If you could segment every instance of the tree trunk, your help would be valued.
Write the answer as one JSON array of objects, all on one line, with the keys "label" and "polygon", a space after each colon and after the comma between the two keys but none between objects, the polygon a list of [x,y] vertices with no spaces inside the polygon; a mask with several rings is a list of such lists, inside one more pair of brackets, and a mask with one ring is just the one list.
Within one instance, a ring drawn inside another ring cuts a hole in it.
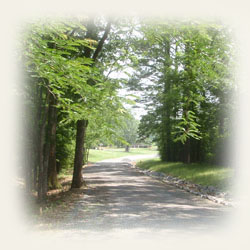
[{"label": "tree trunk", "polygon": [[[172,104],[168,96],[172,86],[171,85],[171,80],[166,73],[165,69],[163,78],[164,84],[163,95],[164,93],[163,110],[163,115],[162,119],[163,129],[163,139],[164,149],[163,153],[162,158],[165,161],[170,161],[171,159],[171,147],[170,149],[171,143],[171,129],[170,114],[172,111]],[[170,41],[166,39],[164,39],[164,54],[165,52],[164,68],[166,69],[170,67]]]},{"label": "tree trunk", "polygon": [[25,173],[25,177],[26,191],[27,193],[31,193],[32,189],[33,182],[32,181],[33,166],[32,165],[32,153],[33,153],[30,148],[31,147],[28,147],[26,148],[27,152],[25,152],[25,158],[27,159],[24,159],[24,163],[26,166]]},{"label": "tree trunk", "polygon": [[38,83],[37,97],[36,110],[36,114],[34,128],[33,140],[35,152],[34,153],[33,172],[33,186],[34,190],[38,190],[38,183],[39,161],[39,157],[40,140],[39,142],[40,134],[40,126],[39,122],[41,121],[42,109],[42,99],[43,89]]},{"label": "tree trunk", "polygon": [[84,183],[82,175],[82,167],[84,163],[84,144],[87,126],[88,125],[88,121],[86,120],[81,120],[77,121],[77,127],[76,142],[75,151],[74,166],[73,179],[72,181],[71,188],[80,188],[83,184]]},{"label": "tree trunk", "polygon": [[[33,165],[33,177],[32,175],[33,181],[33,189],[36,190],[37,190],[37,179],[38,173],[39,157],[38,152],[39,151],[35,152],[35,157]],[[37,146],[36,144],[36,148],[38,148]]]},{"label": "tree trunk", "polygon": [[49,127],[48,125],[49,132],[48,130],[50,143],[49,151],[49,155],[48,174],[48,185],[50,189],[55,189],[59,187],[59,185],[57,177],[56,155],[56,136],[57,116],[57,108],[55,107],[56,103],[56,100],[54,96],[51,96],[51,98],[49,110]]},{"label": "tree trunk", "polygon": [[39,141],[39,145],[38,152],[39,158],[38,177],[38,201],[42,202],[46,196],[46,189],[44,185],[45,185],[47,181],[45,181],[44,178],[47,180],[47,175],[46,178],[44,172],[46,171],[46,167],[44,163],[46,163],[46,160],[44,156],[45,135],[46,132],[45,127],[46,129],[46,124],[48,113],[48,106],[49,96],[50,94],[48,90],[46,94],[45,106],[44,111],[43,118],[40,125]]},{"label": "tree trunk", "polygon": [[48,129],[47,131],[46,142],[44,146],[44,157],[43,170],[42,187],[43,198],[45,198],[47,194],[48,188],[48,171],[49,157],[50,141],[48,137]]},{"label": "tree trunk", "polygon": [[188,138],[185,144],[185,163],[190,164],[191,160],[191,153],[190,150],[191,152],[190,148],[191,150],[190,143],[190,138]]},{"label": "tree trunk", "polygon": [[125,149],[125,152],[129,152],[130,148],[128,144]]}]

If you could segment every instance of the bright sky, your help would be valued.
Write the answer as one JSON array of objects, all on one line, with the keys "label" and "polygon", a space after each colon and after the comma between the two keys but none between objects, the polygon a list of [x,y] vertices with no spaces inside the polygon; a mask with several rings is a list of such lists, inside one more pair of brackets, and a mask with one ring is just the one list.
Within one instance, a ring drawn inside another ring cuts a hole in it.
[{"label": "bright sky", "polygon": [[[135,118],[135,119],[140,120],[142,116],[146,114],[147,112],[145,109],[145,105],[144,105],[140,103],[136,103],[135,105],[125,104],[124,105],[126,108],[131,110],[131,112]],[[123,88],[118,91],[119,95],[120,96],[125,97],[129,95],[134,95],[139,97],[140,99],[141,95],[141,92],[139,91],[129,91]],[[109,77],[117,79],[118,78],[128,79],[129,81],[129,78],[127,74],[123,72],[112,72],[109,76]],[[132,75],[133,71],[134,70],[130,68],[126,68],[125,71]],[[137,99],[135,98],[130,96],[129,99],[133,100]],[[134,107],[135,106],[137,107]]]},{"label": "bright sky", "polygon": [[[146,114],[147,112],[144,105],[140,103],[136,103],[135,105],[125,104],[124,105],[126,108],[131,110],[131,112],[135,118],[135,119],[140,120],[142,116]],[[129,91],[125,89],[121,89],[118,91],[119,95],[119,96],[126,97],[128,95],[134,95],[140,97],[141,93],[138,91]],[[134,100],[137,98],[129,96],[128,98],[132,100]],[[135,106],[137,107],[134,107]]]}]

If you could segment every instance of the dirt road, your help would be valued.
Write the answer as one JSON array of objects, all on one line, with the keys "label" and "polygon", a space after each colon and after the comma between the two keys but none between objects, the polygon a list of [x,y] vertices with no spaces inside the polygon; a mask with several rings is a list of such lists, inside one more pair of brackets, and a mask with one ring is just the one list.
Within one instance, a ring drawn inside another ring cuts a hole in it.
[{"label": "dirt road", "polygon": [[64,218],[56,227],[60,235],[64,237],[72,237],[72,234],[85,235],[97,234],[101,235],[122,232],[131,232],[144,236],[148,234],[152,235],[157,232],[158,237],[167,233],[176,233],[195,234],[203,232],[208,233],[215,232],[221,229],[230,215],[230,208],[214,203],[176,188],[144,175],[127,162],[121,162],[126,159],[120,159],[120,162],[101,162],[83,169],[83,175],[88,188],[83,191],[83,198],[75,202],[74,207],[62,218]]}]

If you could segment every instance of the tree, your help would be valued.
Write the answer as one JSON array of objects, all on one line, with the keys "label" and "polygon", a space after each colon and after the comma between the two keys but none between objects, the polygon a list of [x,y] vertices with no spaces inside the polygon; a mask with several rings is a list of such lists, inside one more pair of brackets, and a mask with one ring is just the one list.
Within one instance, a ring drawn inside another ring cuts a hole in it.
[{"label": "tree", "polygon": [[[84,157],[84,143],[88,121],[87,119],[82,119],[77,121],[76,143],[75,153],[73,177],[71,187],[74,188],[79,188],[83,185],[82,169]],[[104,33],[95,50],[92,56],[91,55],[91,51],[89,47],[85,47],[84,56],[84,57],[93,59],[92,60],[92,62],[91,66],[93,66],[93,64],[96,60],[110,31],[111,26],[111,22],[109,21],[106,26]],[[94,29],[94,23],[92,19],[90,19],[87,24],[87,30],[86,39],[91,39],[91,40],[95,38]],[[93,85],[93,79],[89,78],[88,82]]]},{"label": "tree", "polygon": [[[57,184],[51,182],[56,181],[55,174],[56,165],[55,154],[55,133],[57,124],[56,117],[56,109],[60,109],[60,111],[68,114],[68,118],[72,120],[79,116],[79,105],[73,103],[72,94],[83,96],[83,92],[86,97],[92,93],[85,91],[86,82],[89,77],[90,69],[90,59],[77,57],[73,59],[72,54],[77,53],[82,46],[90,46],[90,41],[73,37],[69,35],[73,28],[84,32],[85,28],[78,22],[69,22],[66,24],[63,22],[58,21],[47,24],[39,23],[30,24],[29,29],[25,34],[25,40],[23,56],[25,60],[26,72],[31,84],[35,85],[33,94],[39,96],[38,102],[34,109],[37,114],[35,115],[38,119],[34,123],[34,130],[39,135],[33,138],[39,138],[35,143],[34,149],[36,148],[38,153],[34,163],[34,183],[36,179],[36,173],[38,172],[38,198],[42,201],[46,197],[47,189],[48,166],[50,165],[50,182],[52,185]],[[80,113],[86,112],[83,108]],[[35,169],[38,164],[38,171]]]},{"label": "tree", "polygon": [[[38,192],[39,200],[43,201],[46,196],[48,186],[52,188],[58,187],[57,174],[61,168],[68,164],[73,144],[73,136],[76,135],[74,168],[72,187],[80,187],[82,183],[81,169],[86,158],[85,148],[93,142],[86,140],[87,126],[91,129],[88,133],[89,139],[93,135],[111,135],[115,128],[109,125],[108,120],[112,120],[115,115],[124,113],[124,108],[118,95],[117,90],[120,86],[117,79],[111,79],[107,72],[111,72],[108,67],[111,62],[117,61],[116,57],[109,57],[112,47],[104,50],[102,49],[111,29],[111,22],[102,18],[94,19],[78,19],[50,21],[46,23],[40,22],[31,23],[24,35],[24,44],[23,57],[25,62],[26,82],[30,84],[25,86],[24,97],[27,110],[25,120],[28,116],[34,135],[27,140],[27,145],[33,164],[27,172],[27,184],[31,189],[36,187],[38,177]],[[114,47],[113,52],[121,48]],[[103,51],[101,60],[97,60]],[[120,66],[116,63],[114,69]],[[86,23],[86,28],[81,24]],[[111,38],[110,43],[115,43]],[[98,130],[95,125],[99,124]],[[113,34],[118,32],[117,28]],[[118,53],[117,58],[122,54]]]},{"label": "tree", "polygon": [[[141,21],[141,29],[143,39],[138,39],[139,49],[137,49],[138,57],[137,73],[133,77],[130,82],[133,88],[142,89],[146,90],[143,101],[147,103],[149,111],[147,115],[143,117],[140,126],[140,132],[141,136],[147,136],[149,129],[155,134],[162,160],[173,161],[183,161],[189,163],[193,161],[204,161],[213,150],[213,145],[217,144],[221,140],[217,133],[224,130],[219,128],[221,125],[228,132],[229,127],[224,127],[224,119],[230,120],[224,111],[222,116],[218,117],[214,117],[209,121],[210,127],[204,122],[211,118],[206,117],[211,112],[222,114],[220,106],[225,111],[225,103],[229,102],[229,95],[234,89],[232,76],[230,70],[232,61],[230,40],[229,39],[228,32],[221,24],[204,24],[197,22],[167,22],[163,20],[158,20],[154,22]],[[214,154],[213,159],[217,158],[218,154]]]},{"label": "tree", "polygon": [[121,117],[120,118],[120,126],[117,126],[116,131],[116,139],[115,144],[118,146],[124,146],[125,144],[125,151],[128,152],[129,152],[130,148],[130,146],[136,143],[138,138],[138,133],[137,135],[138,130],[138,126],[139,122],[134,118],[132,114],[128,113],[127,114]]}]

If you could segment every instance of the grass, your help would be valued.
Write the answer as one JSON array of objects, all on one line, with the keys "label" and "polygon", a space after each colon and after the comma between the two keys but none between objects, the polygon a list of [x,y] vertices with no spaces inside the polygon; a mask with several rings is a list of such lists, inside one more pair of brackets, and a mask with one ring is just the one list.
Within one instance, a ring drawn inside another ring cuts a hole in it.
[{"label": "grass", "polygon": [[156,147],[151,147],[153,148],[132,148],[131,147],[130,152],[125,152],[125,149],[123,148],[118,148],[120,149],[115,148],[111,148],[100,150],[91,149],[89,153],[89,162],[95,162],[107,159],[112,159],[126,156],[135,155],[155,154],[159,153],[158,152],[156,149]]},{"label": "grass", "polygon": [[158,159],[151,160],[147,160],[138,162],[137,166],[143,169],[147,169],[159,172],[162,172],[169,175],[190,181],[190,182],[206,186],[212,185],[222,190],[226,190],[232,179],[233,175],[233,169],[228,167],[218,166],[206,164],[200,164],[196,163],[190,164],[186,164],[179,162],[168,162],[170,163],[163,162]]},{"label": "grass", "polygon": [[[117,149],[118,148],[109,148],[101,150],[93,150],[95,149],[90,150],[89,158],[89,162],[95,162],[100,161],[106,159],[112,159],[121,157],[125,156],[134,155],[156,154],[158,152],[155,147],[151,147],[153,148],[132,148],[131,147],[130,152],[125,152],[125,149],[121,148]],[[70,182],[72,178],[73,172],[73,168],[71,167],[69,168],[63,168],[58,176],[58,182],[64,185],[64,184]]]}]

